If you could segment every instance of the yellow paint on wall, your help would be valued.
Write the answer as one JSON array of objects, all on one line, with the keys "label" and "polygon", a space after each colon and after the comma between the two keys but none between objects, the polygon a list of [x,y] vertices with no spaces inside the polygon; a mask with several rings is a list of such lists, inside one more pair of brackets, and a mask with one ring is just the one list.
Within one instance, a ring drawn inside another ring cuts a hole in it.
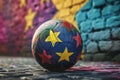
[{"label": "yellow paint on wall", "polygon": [[36,12],[32,12],[32,11],[31,7],[29,10],[28,8],[28,14],[24,17],[26,22],[25,31],[24,29],[25,33],[30,27],[32,30],[33,26],[33,20],[35,16]]},{"label": "yellow paint on wall", "polygon": [[74,14],[80,9],[81,5],[77,5],[73,6],[70,10],[71,14]]},{"label": "yellow paint on wall", "polygon": [[59,16],[62,17],[70,15],[70,9],[68,8],[66,8],[59,11]]},{"label": "yellow paint on wall", "polygon": [[72,5],[72,0],[65,0],[63,5],[65,5],[63,7],[65,8],[73,6]]},{"label": "yellow paint on wall", "polygon": [[55,6],[58,10],[58,12],[54,15],[53,19],[56,19],[65,20],[71,23],[75,26],[78,31],[80,31],[75,21],[75,18],[72,16],[75,15],[77,12],[78,11],[86,4],[88,0],[52,0]]},{"label": "yellow paint on wall", "polygon": [[73,5],[76,4],[83,4],[85,2],[86,4],[86,0],[73,0]]},{"label": "yellow paint on wall", "polygon": [[26,6],[26,0],[20,0],[20,7]]},{"label": "yellow paint on wall", "polygon": [[60,10],[61,8],[62,10],[63,6],[65,0],[52,0],[53,4],[55,4],[56,9]]}]

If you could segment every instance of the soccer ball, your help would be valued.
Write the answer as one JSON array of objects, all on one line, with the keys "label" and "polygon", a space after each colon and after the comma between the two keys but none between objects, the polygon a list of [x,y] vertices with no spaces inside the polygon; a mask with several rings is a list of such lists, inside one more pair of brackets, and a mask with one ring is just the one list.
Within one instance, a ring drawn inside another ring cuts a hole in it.
[{"label": "soccer ball", "polygon": [[50,20],[44,23],[40,26],[38,28],[35,32],[32,40],[32,53],[38,63],[44,68],[50,71],[63,71],[73,66],[77,61],[81,53],[82,49],[82,42],[79,31],[71,24],[66,21],[58,20]]}]

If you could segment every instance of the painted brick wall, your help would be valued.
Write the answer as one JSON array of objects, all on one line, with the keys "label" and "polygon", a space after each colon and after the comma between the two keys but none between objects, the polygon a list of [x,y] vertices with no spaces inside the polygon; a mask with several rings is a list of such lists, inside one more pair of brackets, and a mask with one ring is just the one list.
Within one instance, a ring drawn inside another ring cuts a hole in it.
[{"label": "painted brick wall", "polygon": [[85,54],[85,60],[89,60],[102,61],[106,60],[115,61],[120,61],[120,0],[89,0],[89,1],[83,8],[78,11],[75,17],[76,20],[80,30],[83,41],[84,48]]},{"label": "painted brick wall", "polygon": [[27,56],[32,56],[31,51],[31,42],[33,35],[35,31],[39,26],[39,25],[48,20],[52,19],[52,18],[56,12],[57,11],[54,5],[53,6],[52,0],[0,0],[0,57],[1,55],[8,56],[24,56],[29,57]]},{"label": "painted brick wall", "polygon": [[53,19],[56,19],[65,20],[71,23],[78,29],[78,27],[75,20],[75,16],[76,12],[82,8],[86,3],[88,0],[52,0],[52,1],[56,7],[58,11],[57,12],[54,16]]}]

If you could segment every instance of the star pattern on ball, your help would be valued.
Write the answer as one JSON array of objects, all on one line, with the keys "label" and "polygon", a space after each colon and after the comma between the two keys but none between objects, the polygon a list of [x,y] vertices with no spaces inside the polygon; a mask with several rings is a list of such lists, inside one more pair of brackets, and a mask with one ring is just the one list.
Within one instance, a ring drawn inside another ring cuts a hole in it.
[{"label": "star pattern on ball", "polygon": [[39,54],[39,56],[40,56],[42,60],[42,64],[47,63],[51,64],[49,63],[51,63],[50,60],[52,57],[51,55],[47,55],[46,51],[44,49],[42,54]]},{"label": "star pattern on ball", "polygon": [[54,47],[55,43],[58,42],[63,42],[59,39],[58,35],[59,37],[60,32],[53,32],[51,29],[48,37],[47,37],[45,41],[47,42],[51,42],[53,47]]},{"label": "star pattern on ball", "polygon": [[26,24],[25,29],[25,33],[30,27],[32,30],[33,27],[32,22],[33,24],[33,20],[36,14],[36,12],[32,12],[32,9],[30,9],[29,8],[28,13],[25,17]]},{"label": "star pattern on ball", "polygon": [[61,58],[57,61],[59,62],[64,61],[64,60],[69,62],[70,61],[69,57],[74,53],[72,52],[68,52],[68,50],[69,49],[65,48],[64,52],[59,52],[55,53]]},{"label": "star pattern on ball", "polygon": [[81,39],[78,33],[77,34],[77,35],[73,37],[76,41],[76,47],[77,47],[82,44]]},{"label": "star pattern on ball", "polygon": [[20,7],[22,7],[26,5],[26,0],[20,0]]}]

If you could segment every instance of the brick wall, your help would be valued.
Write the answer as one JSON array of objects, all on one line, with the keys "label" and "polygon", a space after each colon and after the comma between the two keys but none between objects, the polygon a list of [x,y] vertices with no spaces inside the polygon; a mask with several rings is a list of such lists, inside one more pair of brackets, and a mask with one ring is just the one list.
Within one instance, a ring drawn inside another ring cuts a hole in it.
[{"label": "brick wall", "polygon": [[0,14],[0,45],[3,47],[0,47],[0,53],[3,52],[4,52],[4,56],[5,54],[6,56],[5,52],[6,53],[8,49],[7,48],[8,41],[7,36],[6,26],[3,20],[3,18]]},{"label": "brick wall", "polygon": [[51,0],[0,0],[0,57],[1,55],[8,56],[24,56],[29,57],[27,56],[32,56],[31,51],[31,42],[33,35],[35,31],[39,26],[41,24],[46,21],[51,19],[57,11]]},{"label": "brick wall", "polygon": [[80,30],[83,41],[84,48],[85,54],[85,60],[90,60],[101,61],[105,60],[116,61],[120,61],[120,0],[89,0],[89,2],[81,9],[77,12],[75,18]]},{"label": "brick wall", "polygon": [[77,11],[81,9],[88,0],[52,0],[52,1],[57,9],[58,10],[56,14],[54,15],[53,19],[56,19],[65,20],[71,23],[78,29],[75,19],[75,15]]}]

